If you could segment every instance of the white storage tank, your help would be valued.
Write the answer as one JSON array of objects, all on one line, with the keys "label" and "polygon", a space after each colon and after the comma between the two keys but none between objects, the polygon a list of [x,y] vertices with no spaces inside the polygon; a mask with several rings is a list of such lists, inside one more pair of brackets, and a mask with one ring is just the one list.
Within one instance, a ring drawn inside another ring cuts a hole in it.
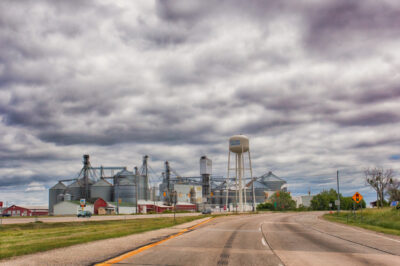
[{"label": "white storage tank", "polygon": [[200,175],[212,175],[212,160],[206,157],[207,156],[202,156],[200,159]]}]

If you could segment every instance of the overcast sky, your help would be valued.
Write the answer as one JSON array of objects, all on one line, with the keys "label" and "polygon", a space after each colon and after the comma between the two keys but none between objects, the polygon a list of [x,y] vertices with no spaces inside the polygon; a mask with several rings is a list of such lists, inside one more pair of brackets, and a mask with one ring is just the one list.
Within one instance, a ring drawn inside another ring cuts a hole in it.
[{"label": "overcast sky", "polygon": [[165,159],[180,174],[186,176],[199,175],[199,157],[205,154],[213,160],[213,175],[226,176],[229,136],[236,134],[249,135],[255,176],[271,170],[287,181],[289,190],[296,195],[306,194],[310,187],[312,194],[336,186],[336,170],[340,171],[343,195],[349,196],[358,191],[372,201],[375,193],[365,186],[363,169],[376,166],[395,169],[397,177],[400,171],[400,5],[398,1],[353,0],[303,1],[231,0],[109,1],[45,0],[25,1],[1,0],[0,5],[0,201],[22,204],[47,204],[48,190],[58,179],[75,177],[80,169],[83,154],[90,154],[92,165],[133,167],[141,164],[142,155],[149,155],[151,168],[160,176]]}]

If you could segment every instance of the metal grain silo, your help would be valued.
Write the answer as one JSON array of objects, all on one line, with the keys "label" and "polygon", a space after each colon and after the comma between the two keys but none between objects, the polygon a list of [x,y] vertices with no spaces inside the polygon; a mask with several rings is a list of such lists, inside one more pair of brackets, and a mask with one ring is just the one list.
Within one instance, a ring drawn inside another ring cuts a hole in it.
[{"label": "metal grain silo", "polygon": [[90,190],[91,192],[91,198],[93,199],[97,198],[101,198],[106,201],[109,202],[112,200],[113,188],[112,184],[107,181],[104,179],[100,179],[99,181],[92,185]]},{"label": "metal grain silo", "polygon": [[114,201],[117,201],[119,197],[120,198],[122,202],[135,203],[136,201],[136,187],[134,175],[131,171],[124,170],[120,172],[114,177]]},{"label": "metal grain silo", "polygon": [[67,193],[65,194],[64,195],[64,201],[71,201],[71,194]]},{"label": "metal grain silo", "polygon": [[57,197],[59,194],[63,194],[66,188],[67,188],[62,182],[58,182],[58,183],[49,189],[49,213],[52,214],[53,212],[53,207],[57,202],[58,204]]},{"label": "metal grain silo", "polygon": [[147,186],[147,181],[146,176],[140,175],[138,177],[139,188],[138,186],[138,192],[139,200],[148,200],[148,196],[149,192]]},{"label": "metal grain silo", "polygon": [[76,181],[70,184],[67,188],[67,193],[71,194],[71,200],[74,201],[78,201],[81,199],[83,190],[84,189],[83,184],[84,183],[79,180],[76,180]]}]

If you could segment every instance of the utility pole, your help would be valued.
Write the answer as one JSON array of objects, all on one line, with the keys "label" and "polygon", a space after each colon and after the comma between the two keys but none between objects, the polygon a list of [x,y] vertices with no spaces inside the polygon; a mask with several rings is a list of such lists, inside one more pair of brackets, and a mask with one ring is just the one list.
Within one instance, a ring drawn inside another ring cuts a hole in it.
[{"label": "utility pole", "polygon": [[339,189],[339,170],[337,170],[337,193],[338,203],[339,203],[337,207],[337,211],[339,215],[340,212],[340,199],[339,192],[340,194]]}]

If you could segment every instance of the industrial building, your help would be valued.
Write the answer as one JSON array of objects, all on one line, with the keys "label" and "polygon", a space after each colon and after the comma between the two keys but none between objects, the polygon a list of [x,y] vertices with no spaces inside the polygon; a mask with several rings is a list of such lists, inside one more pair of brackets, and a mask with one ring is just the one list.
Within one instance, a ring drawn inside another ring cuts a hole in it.
[{"label": "industrial building", "polygon": [[[265,174],[259,177],[255,177],[246,184],[244,190],[244,196],[243,200],[245,205],[252,205],[253,198],[252,185],[254,185],[255,205],[266,202],[276,191],[287,191],[287,182],[270,171]],[[228,193],[226,188],[226,184],[221,182],[212,182],[212,200],[211,205],[218,206],[223,209],[225,206],[230,209],[235,208],[238,200],[238,190],[233,187],[228,188]]]},{"label": "industrial building", "polygon": [[301,205],[305,207],[311,207],[311,200],[313,199],[314,195],[304,195],[300,196],[292,196],[292,198],[296,203],[296,208],[299,208]]},{"label": "industrial building", "polygon": [[47,206],[22,206],[12,205],[2,210],[2,214],[7,214],[11,216],[37,216],[48,215],[48,210]]},{"label": "industrial building", "polygon": [[[141,170],[135,168],[135,172],[128,171],[126,167],[92,167],[89,160],[89,155],[83,155],[83,166],[77,178],[61,180],[49,189],[49,210],[50,214],[70,214],[74,208],[72,204],[56,205],[63,202],[70,202],[73,204],[77,202],[81,199],[85,199],[89,203],[94,203],[96,199],[101,198],[108,202],[116,202],[118,213],[119,207],[119,203],[130,204],[134,207],[140,200],[155,200],[151,195],[148,182],[147,165],[148,156],[144,156]],[[60,211],[60,206],[66,207],[66,211]],[[107,175],[104,173],[108,170],[111,174]],[[54,206],[59,206],[56,212]],[[134,208],[131,213],[136,210]]]},{"label": "industrial building", "polygon": [[[96,200],[103,208],[100,213],[131,213],[151,211],[157,212],[170,209],[173,205],[182,210],[199,210],[207,207],[231,210],[242,207],[241,211],[254,209],[255,205],[267,201],[272,194],[279,190],[286,191],[286,181],[269,171],[265,174],[258,177],[252,177],[249,145],[248,138],[241,135],[235,135],[230,140],[230,150],[236,154],[236,166],[241,165],[243,167],[236,168],[232,175],[225,177],[212,175],[212,160],[204,156],[200,157],[200,175],[192,177],[182,176],[172,169],[168,161],[165,162],[165,170],[158,179],[149,185],[149,175],[148,156],[144,156],[140,170],[136,166],[132,172],[125,167],[92,167],[89,160],[89,155],[83,155],[83,166],[79,174],[76,178],[61,180],[49,189],[49,214],[58,215],[77,214],[80,199],[85,199],[87,204],[86,210],[90,210],[93,213],[99,213],[98,208],[94,208]],[[244,166],[245,159],[243,155],[244,150],[248,153],[250,168],[250,173],[246,174]],[[241,147],[241,141],[245,141],[246,148]],[[238,179],[244,184],[239,186]]]}]

